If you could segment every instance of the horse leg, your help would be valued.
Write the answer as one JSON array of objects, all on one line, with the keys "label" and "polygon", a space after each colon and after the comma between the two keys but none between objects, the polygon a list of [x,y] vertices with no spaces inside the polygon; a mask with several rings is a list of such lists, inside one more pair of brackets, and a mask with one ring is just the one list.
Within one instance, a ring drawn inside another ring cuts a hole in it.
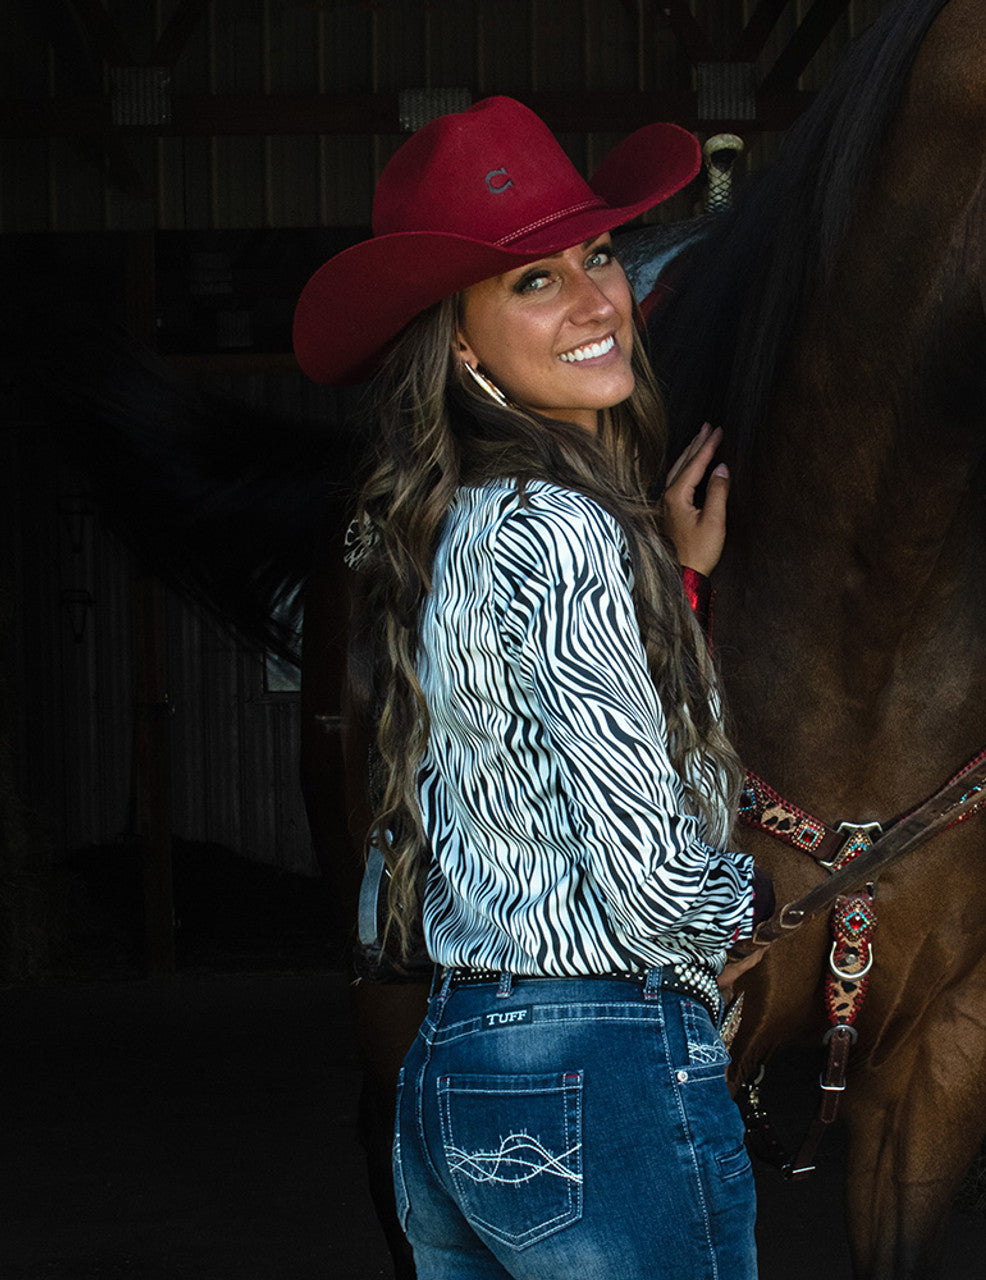
[{"label": "horse leg", "polygon": [[847,1214],[855,1274],[858,1280],[917,1280],[936,1275],[938,1239],[963,1176],[978,1151],[986,1125],[986,1004],[981,982],[968,981],[940,995],[907,1038],[881,1048],[879,1065],[871,1061],[850,1078],[845,1100],[850,1136],[847,1182]]}]

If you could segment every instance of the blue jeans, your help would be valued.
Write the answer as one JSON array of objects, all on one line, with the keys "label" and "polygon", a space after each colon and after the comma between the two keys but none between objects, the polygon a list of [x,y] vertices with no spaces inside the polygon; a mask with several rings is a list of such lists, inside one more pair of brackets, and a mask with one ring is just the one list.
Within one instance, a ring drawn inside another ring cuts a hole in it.
[{"label": "blue jeans", "polygon": [[517,979],[504,983],[433,991],[427,1016],[401,1070],[394,1161],[398,1213],[413,1248],[420,1280],[756,1280],[755,1195],[741,1118],[725,1084],[727,1053],[704,1006],[669,990],[648,992],[615,979]]}]

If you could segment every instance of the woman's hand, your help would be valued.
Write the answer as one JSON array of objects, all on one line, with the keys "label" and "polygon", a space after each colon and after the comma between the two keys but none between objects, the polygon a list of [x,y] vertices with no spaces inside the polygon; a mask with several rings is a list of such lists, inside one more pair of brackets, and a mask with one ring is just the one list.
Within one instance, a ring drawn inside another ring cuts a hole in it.
[{"label": "woman's hand", "polygon": [[695,506],[695,491],[708,469],[722,438],[722,431],[706,422],[669,471],[663,501],[664,528],[675,546],[681,564],[708,576],[718,563],[724,545],[726,529],[726,505],[729,487],[729,471],[724,464],[717,465],[708,478],[704,507]]},{"label": "woman's hand", "polygon": [[727,1005],[733,997],[733,987],[740,976],[760,962],[770,943],[755,943],[751,941],[746,941],[738,947],[736,953],[731,952],[727,954],[726,964],[717,979],[717,985]]}]

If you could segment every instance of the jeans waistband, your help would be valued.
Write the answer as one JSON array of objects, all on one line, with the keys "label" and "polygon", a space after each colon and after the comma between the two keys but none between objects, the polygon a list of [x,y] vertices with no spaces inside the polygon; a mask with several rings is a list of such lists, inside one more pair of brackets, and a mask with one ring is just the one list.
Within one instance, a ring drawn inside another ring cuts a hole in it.
[{"label": "jeans waistband", "polygon": [[486,985],[497,986],[497,995],[508,996],[515,985],[531,982],[558,981],[619,981],[629,983],[640,988],[644,997],[654,996],[661,991],[671,991],[695,1000],[707,1010],[714,1025],[718,1025],[721,1009],[721,998],[714,973],[695,964],[680,963],[643,970],[614,971],[588,974],[558,975],[536,975],[518,974],[508,970],[437,966],[434,987],[436,991]]}]

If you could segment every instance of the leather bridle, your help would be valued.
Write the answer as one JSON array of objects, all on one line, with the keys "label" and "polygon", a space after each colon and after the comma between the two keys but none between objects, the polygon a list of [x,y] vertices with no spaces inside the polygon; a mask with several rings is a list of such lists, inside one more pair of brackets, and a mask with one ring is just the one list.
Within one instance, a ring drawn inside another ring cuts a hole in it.
[{"label": "leather bridle", "polygon": [[[762,1107],[759,1094],[763,1065],[754,1079],[741,1084],[738,1099],[756,1152],[792,1179],[801,1179],[813,1171],[816,1148],[827,1127],[836,1119],[845,1083],[850,1048],[859,1036],[854,1024],[864,1000],[873,959],[872,936],[877,922],[873,899],[878,874],[939,832],[964,821],[986,805],[986,747],[921,804],[890,824],[842,822],[835,828],[787,801],[756,774],[748,771],[739,811],[740,822],[766,832],[812,857],[832,875],[798,900],[785,904],[755,931],[754,944],[771,942],[795,930],[827,906],[831,908],[830,925],[833,936],[825,993],[830,1025],[824,1038],[829,1054],[820,1081],[822,1096],[819,1112],[795,1156],[789,1156]],[[738,1028],[738,1014],[729,1025],[732,1037]]]}]

